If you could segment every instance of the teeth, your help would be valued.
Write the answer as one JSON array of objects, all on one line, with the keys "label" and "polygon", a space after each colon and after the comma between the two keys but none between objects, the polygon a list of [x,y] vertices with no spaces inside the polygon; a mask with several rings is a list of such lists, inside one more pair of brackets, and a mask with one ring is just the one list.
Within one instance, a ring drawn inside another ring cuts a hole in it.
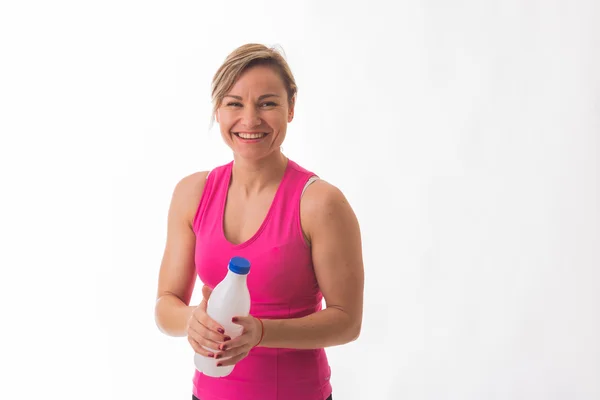
[{"label": "teeth", "polygon": [[245,139],[256,139],[261,138],[265,136],[265,133],[238,133],[237,135],[242,138]]}]

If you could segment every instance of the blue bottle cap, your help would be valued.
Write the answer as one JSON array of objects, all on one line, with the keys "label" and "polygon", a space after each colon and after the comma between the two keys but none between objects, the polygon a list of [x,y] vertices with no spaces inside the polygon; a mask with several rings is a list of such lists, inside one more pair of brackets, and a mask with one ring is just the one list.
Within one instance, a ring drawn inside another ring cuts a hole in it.
[{"label": "blue bottle cap", "polygon": [[242,257],[233,257],[230,261],[228,266],[229,270],[237,274],[241,275],[245,275],[249,273],[250,269],[250,262],[246,259]]}]

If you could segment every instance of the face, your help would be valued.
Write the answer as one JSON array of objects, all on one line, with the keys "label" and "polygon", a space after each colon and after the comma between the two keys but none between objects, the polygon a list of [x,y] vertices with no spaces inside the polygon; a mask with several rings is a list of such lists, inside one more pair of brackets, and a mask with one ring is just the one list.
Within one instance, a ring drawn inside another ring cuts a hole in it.
[{"label": "face", "polygon": [[282,79],[273,67],[265,66],[254,66],[244,72],[224,98],[217,111],[215,117],[219,124],[222,137],[237,156],[250,160],[259,160],[280,151],[280,147],[285,138],[287,125],[293,118],[293,107],[288,104],[287,93]]}]

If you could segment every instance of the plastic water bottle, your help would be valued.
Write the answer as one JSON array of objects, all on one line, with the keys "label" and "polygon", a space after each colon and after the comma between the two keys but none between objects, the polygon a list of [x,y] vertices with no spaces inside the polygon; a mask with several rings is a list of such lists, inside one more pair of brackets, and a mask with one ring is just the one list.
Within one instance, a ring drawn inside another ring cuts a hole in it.
[{"label": "plastic water bottle", "polygon": [[[249,291],[247,285],[247,276],[250,271],[250,263],[247,259],[240,257],[233,257],[229,262],[227,275],[213,290],[208,301],[207,308],[207,314],[224,328],[226,335],[233,339],[239,336],[243,333],[243,327],[232,322],[232,318],[236,316],[245,316],[249,315],[251,303]],[[196,353],[194,357],[194,362],[197,370],[208,376],[215,377],[223,377],[228,375],[234,370],[234,365],[217,367],[217,363],[227,359],[227,358],[216,359],[204,356]],[[214,353],[214,349],[204,348]]]}]

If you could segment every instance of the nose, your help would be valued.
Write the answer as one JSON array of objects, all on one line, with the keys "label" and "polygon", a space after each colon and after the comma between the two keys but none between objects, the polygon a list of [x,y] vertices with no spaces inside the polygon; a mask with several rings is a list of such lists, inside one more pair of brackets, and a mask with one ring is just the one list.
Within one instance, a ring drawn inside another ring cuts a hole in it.
[{"label": "nose", "polygon": [[246,108],[242,117],[242,122],[246,127],[251,128],[258,126],[261,124],[261,119],[259,115],[258,110],[254,107],[246,107]]}]

